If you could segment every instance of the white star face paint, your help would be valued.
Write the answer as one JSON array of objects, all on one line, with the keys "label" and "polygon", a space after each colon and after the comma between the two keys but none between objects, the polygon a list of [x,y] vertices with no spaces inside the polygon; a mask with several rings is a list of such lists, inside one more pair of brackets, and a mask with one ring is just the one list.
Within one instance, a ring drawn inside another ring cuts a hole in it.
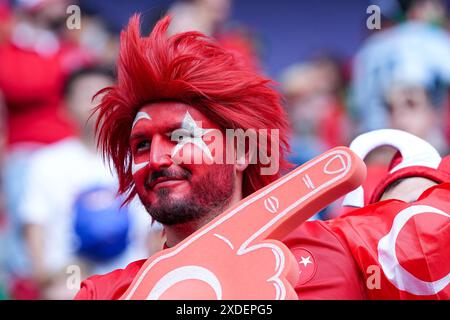
[{"label": "white star face paint", "polygon": [[187,144],[191,143],[198,147],[211,161],[213,158],[210,150],[202,138],[206,134],[212,131],[212,129],[204,129],[198,126],[188,111],[187,111],[183,120],[181,127],[173,132],[171,136],[172,141],[178,141],[177,145],[174,148],[171,155],[172,158]]},{"label": "white star face paint", "polygon": [[[151,116],[146,112],[141,112],[143,111],[139,112],[138,112],[134,120],[132,125],[132,129],[134,128],[139,121],[144,119],[148,120],[152,120]],[[134,162],[134,158],[133,157],[132,168],[132,175],[133,175],[145,167],[149,164],[149,161],[144,162],[137,164]]]}]

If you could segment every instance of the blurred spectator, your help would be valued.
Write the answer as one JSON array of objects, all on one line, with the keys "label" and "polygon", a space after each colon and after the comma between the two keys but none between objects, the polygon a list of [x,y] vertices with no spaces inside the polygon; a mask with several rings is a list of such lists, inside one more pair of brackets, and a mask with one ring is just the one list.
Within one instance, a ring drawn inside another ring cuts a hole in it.
[{"label": "blurred spectator", "polygon": [[407,131],[429,142],[442,154],[446,154],[448,150],[447,142],[444,135],[444,130],[445,108],[441,101],[433,103],[433,93],[428,91],[424,86],[409,85],[406,83],[397,83],[387,90],[385,101],[388,111],[388,126],[392,128]]},{"label": "blurred spectator", "polygon": [[172,21],[168,32],[172,34],[189,31],[198,31],[207,35],[212,36],[220,42],[223,47],[232,52],[242,61],[243,65],[247,66],[253,69],[260,68],[255,46],[254,40],[249,32],[241,26],[231,28],[226,26],[230,13],[232,4],[232,0],[181,0],[175,2],[166,13],[172,17]]},{"label": "blurred spectator", "polygon": [[330,148],[348,143],[350,134],[349,121],[341,98],[342,78],[340,66],[333,58],[319,58],[309,62],[290,66],[281,77],[282,89],[286,99],[286,107],[293,131],[291,144],[292,154],[290,160],[295,164],[300,165]]},{"label": "blurred spectator", "polygon": [[8,218],[4,221],[5,232],[3,244],[7,250],[2,250],[8,258],[4,264],[12,278],[9,284],[12,297],[30,299],[38,297],[38,289],[34,282],[30,280],[30,262],[25,252],[21,229],[22,225],[19,209],[25,192],[29,187],[26,183],[32,155],[43,147],[69,138],[78,133],[68,114],[67,109],[63,107],[63,87],[69,74],[83,66],[91,64],[96,60],[102,60],[104,65],[111,64],[115,57],[114,42],[99,20],[83,15],[81,30],[70,30],[66,27],[67,7],[77,1],[61,0],[17,0],[15,8],[10,8],[7,1],[0,0],[0,91],[4,96],[6,112],[4,116],[6,129],[1,138],[5,144],[4,166],[0,168],[4,177],[5,204]]},{"label": "blurred spectator", "polygon": [[[0,168],[3,166],[4,162],[6,143],[6,106],[5,106],[2,94],[0,90]],[[0,190],[2,190],[2,185],[3,179],[2,172],[0,169]],[[0,191],[0,195],[2,194]]]},{"label": "blurred spectator", "polygon": [[[20,148],[29,149],[39,145],[56,142],[73,134],[72,128],[64,111],[61,107],[62,98],[61,94],[62,84],[66,75],[72,70],[87,62],[89,58],[74,45],[63,40],[62,34],[65,29],[66,9],[69,2],[65,0],[61,1],[48,0],[30,1],[21,0],[16,12],[15,20],[9,40],[0,47],[0,88],[3,92],[8,110],[8,144],[10,149],[16,150]],[[69,56],[74,56],[72,52],[77,52],[77,58],[68,60]]]},{"label": "blurred spectator", "polygon": [[[391,126],[409,131],[426,139],[442,152],[446,147],[442,146],[443,136],[443,123],[447,89],[450,83],[450,39],[448,33],[441,27],[446,21],[446,6],[442,0],[400,0],[399,3],[405,14],[405,21],[394,27],[375,34],[368,39],[355,57],[354,64],[354,74],[352,88],[352,100],[355,113],[360,123],[359,131],[366,131]],[[421,126],[415,132],[411,131],[416,126]]]},{"label": "blurred spectator", "polygon": [[12,16],[11,11],[8,0],[0,0],[0,44],[2,44],[8,37],[12,24]]},{"label": "blurred spectator", "polygon": [[81,28],[79,29],[72,29],[64,28],[62,34],[62,35],[66,42],[72,44],[73,47],[78,47],[81,49],[71,51],[71,55],[67,55],[64,63],[75,65],[72,61],[79,58],[80,50],[84,53],[89,55],[88,59],[95,62],[96,65],[109,66],[114,64],[118,55],[119,43],[118,35],[111,32],[109,26],[98,16],[82,11]]},{"label": "blurred spectator", "polygon": [[67,138],[39,150],[31,158],[29,172],[26,182],[27,188],[22,196],[19,211],[19,223],[22,229],[32,272],[31,277],[38,286],[41,299],[70,299],[77,290],[66,286],[68,276],[67,267],[71,265],[78,265],[82,273],[79,277],[84,278],[90,274],[103,273],[124,266],[129,262],[149,255],[146,237],[150,230],[150,223],[144,209],[136,203],[124,208],[120,208],[121,201],[115,197],[117,182],[105,165],[97,152],[94,137],[94,118],[89,119],[93,106],[92,98],[99,89],[112,85],[114,79],[111,73],[104,69],[93,68],[79,70],[69,78],[65,90],[67,107],[77,126],[80,138]]},{"label": "blurred spectator", "polygon": [[[4,200],[4,194],[3,177],[1,169],[0,172],[0,300],[5,299],[6,297],[7,282],[6,277],[5,262],[6,258],[6,243],[5,239],[6,233],[6,226],[7,222],[6,217],[6,212]],[[5,126],[5,122],[6,112],[2,96],[0,91],[0,168],[2,168],[4,160],[5,136],[6,129]]]},{"label": "blurred spectator", "polygon": [[224,22],[228,19],[231,5],[231,0],[183,0],[175,2],[169,10],[168,14],[173,17],[169,30],[171,34],[194,30],[198,31],[210,36],[214,36],[218,33]]},{"label": "blurred spectator", "polygon": [[[446,7],[442,0],[398,0],[397,3],[404,20],[396,26],[387,29],[383,24],[381,30],[367,39],[355,57],[354,63],[351,101],[359,124],[358,132],[387,127],[407,131],[428,141],[443,155],[448,152],[448,143],[445,136],[445,130],[447,115],[447,91],[450,84],[450,38],[446,30],[442,27],[446,22]],[[387,172],[389,164],[395,153],[394,149],[387,147],[375,149],[366,159],[368,174],[364,186],[365,190],[371,190]]]},{"label": "blurred spectator", "polygon": [[[27,171],[30,155],[37,149],[42,146],[70,136],[74,133],[72,126],[61,108],[62,98],[61,93],[63,80],[66,72],[63,67],[61,61],[66,51],[59,38],[57,20],[61,26],[61,19],[65,18],[65,7],[61,7],[66,1],[38,0],[40,1],[17,1],[17,7],[13,12],[8,9],[2,11],[7,17],[7,23],[1,23],[0,59],[0,90],[3,94],[6,110],[5,155],[3,172],[6,209],[8,214],[7,229],[8,234],[6,244],[9,251],[7,255],[9,267],[16,272],[20,274],[29,272],[26,260],[23,254],[24,250],[20,236],[15,229],[17,225],[17,210],[25,187],[24,183]],[[26,297],[35,297],[34,289],[28,287]],[[20,285],[16,287],[25,288]]]},{"label": "blurred spectator", "polygon": [[[291,153],[289,160],[296,165],[300,165],[331,148],[340,145],[347,145],[350,137],[350,123],[341,97],[343,81],[342,72],[339,64],[336,60],[329,57],[321,57],[308,62],[291,66],[284,72],[281,78],[282,88],[286,98],[286,107],[293,131],[291,142]],[[314,216],[312,219],[326,219],[330,213],[329,209],[325,209]]]}]

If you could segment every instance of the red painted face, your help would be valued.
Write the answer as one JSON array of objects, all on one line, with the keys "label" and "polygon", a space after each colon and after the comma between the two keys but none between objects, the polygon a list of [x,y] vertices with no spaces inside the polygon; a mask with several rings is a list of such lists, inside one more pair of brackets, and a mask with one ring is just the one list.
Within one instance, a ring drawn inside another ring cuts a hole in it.
[{"label": "red painted face", "polygon": [[214,213],[227,205],[231,199],[234,189],[234,169],[232,165],[213,163],[213,159],[217,157],[223,157],[222,147],[216,145],[221,142],[215,141],[215,150],[210,150],[210,135],[221,128],[192,106],[176,102],[159,102],[145,105],[141,108],[135,119],[130,137],[130,142],[133,159],[133,177],[137,192],[143,204],[154,219],[166,225],[178,224],[201,218]]}]

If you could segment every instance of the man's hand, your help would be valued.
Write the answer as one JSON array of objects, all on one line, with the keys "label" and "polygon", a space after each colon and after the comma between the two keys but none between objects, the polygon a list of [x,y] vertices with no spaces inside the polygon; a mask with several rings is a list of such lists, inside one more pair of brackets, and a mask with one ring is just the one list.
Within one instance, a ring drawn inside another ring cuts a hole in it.
[{"label": "man's hand", "polygon": [[360,185],[365,177],[365,165],[352,151],[344,147],[338,147],[317,157],[243,200],[174,247],[157,253],[146,261],[122,299],[298,299],[294,287],[298,279],[298,265],[292,253],[279,241],[295,228],[319,210]]}]

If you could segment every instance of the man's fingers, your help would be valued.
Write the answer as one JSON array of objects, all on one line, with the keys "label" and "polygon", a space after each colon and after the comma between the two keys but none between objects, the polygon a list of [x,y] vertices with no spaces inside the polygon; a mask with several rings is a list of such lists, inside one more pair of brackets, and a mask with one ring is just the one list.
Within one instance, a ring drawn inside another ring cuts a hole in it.
[{"label": "man's fingers", "polygon": [[349,149],[345,147],[339,147],[329,151],[299,167],[283,177],[243,200],[226,212],[222,214],[195,234],[199,237],[203,237],[207,232],[221,238],[235,248],[245,247],[255,240],[274,239],[280,240],[296,227],[322,208],[360,185],[365,177],[366,169],[364,163]]}]

